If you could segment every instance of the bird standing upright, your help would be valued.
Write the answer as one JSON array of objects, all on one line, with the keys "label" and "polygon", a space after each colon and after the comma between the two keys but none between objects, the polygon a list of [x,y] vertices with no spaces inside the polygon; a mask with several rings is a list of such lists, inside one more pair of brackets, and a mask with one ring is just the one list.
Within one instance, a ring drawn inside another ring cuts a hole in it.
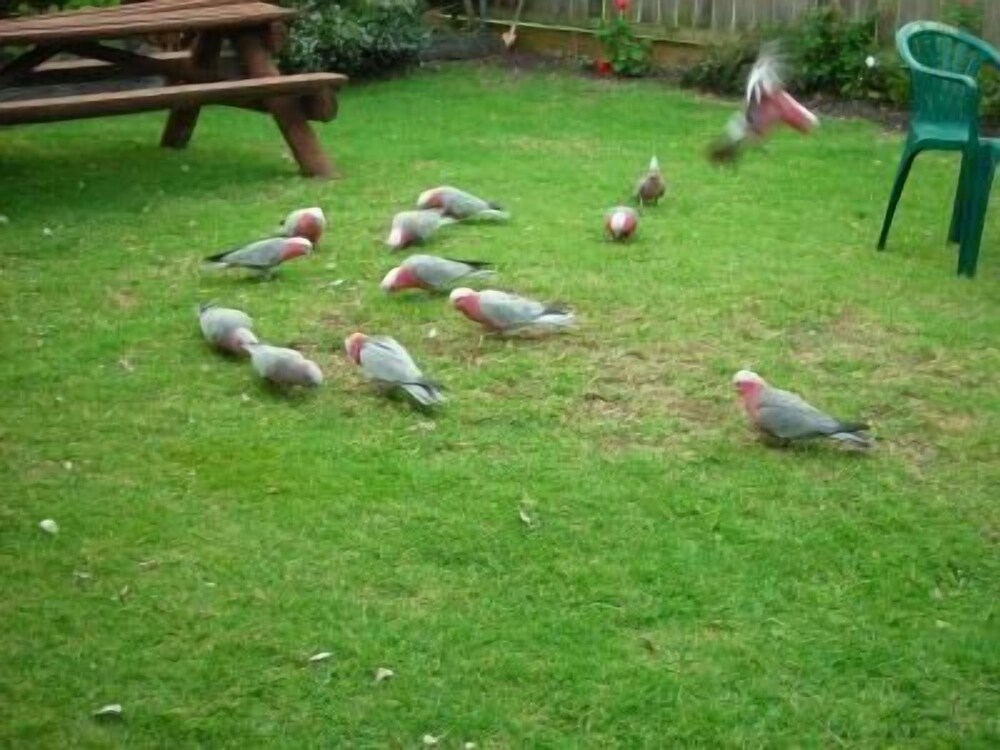
[{"label": "bird standing upright", "polygon": [[636,184],[633,196],[641,206],[648,204],[657,205],[659,200],[666,193],[666,185],[657,157],[653,156],[650,161],[647,172]]}]

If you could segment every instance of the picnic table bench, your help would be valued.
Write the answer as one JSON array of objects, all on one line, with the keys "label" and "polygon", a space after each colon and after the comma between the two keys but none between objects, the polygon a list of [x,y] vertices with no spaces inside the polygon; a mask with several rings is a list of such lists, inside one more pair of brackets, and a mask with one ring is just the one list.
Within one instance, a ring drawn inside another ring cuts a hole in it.
[{"label": "picnic table bench", "polygon": [[[337,112],[336,92],[347,80],[346,76],[329,73],[281,75],[272,59],[285,40],[286,24],[297,12],[265,2],[241,0],[149,0],[125,5],[0,20],[0,45],[24,48],[18,56],[0,68],[0,96],[19,89],[17,97],[0,97],[0,127],[170,109],[161,139],[163,147],[182,148],[191,140],[202,106],[214,103],[271,113],[304,175],[330,178],[335,172],[308,121],[334,120]],[[113,91],[47,96],[32,95],[30,87],[73,80],[102,80],[113,77],[149,78],[162,78],[162,85]],[[175,32],[191,35],[190,49],[180,52],[134,51],[119,42]],[[234,77],[224,75],[222,53],[226,41],[230,43],[240,72]],[[69,54],[79,59],[51,61]]]}]

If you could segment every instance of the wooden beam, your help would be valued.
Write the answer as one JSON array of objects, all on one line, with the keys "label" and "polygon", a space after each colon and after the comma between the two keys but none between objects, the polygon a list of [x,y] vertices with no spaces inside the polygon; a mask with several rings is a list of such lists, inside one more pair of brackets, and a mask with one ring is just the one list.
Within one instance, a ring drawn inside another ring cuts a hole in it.
[{"label": "wooden beam", "polygon": [[34,68],[60,52],[60,48],[56,46],[39,46],[28,51],[11,61],[0,70],[0,88],[11,85],[17,81],[30,75]]},{"label": "wooden beam", "polygon": [[[335,176],[334,167],[325,154],[319,141],[309,124],[301,103],[292,98],[275,96],[267,100],[267,105],[298,164],[302,175],[329,178]],[[267,50],[265,41],[259,33],[243,32],[236,37],[235,41],[245,73],[250,76],[259,77],[280,75]]]},{"label": "wooden beam", "polygon": [[318,73],[293,75],[152,88],[129,91],[0,102],[0,125],[11,125],[59,121],[160,110],[179,104],[224,104],[253,101],[278,97],[301,96],[325,89],[336,90],[347,78],[337,74]]}]

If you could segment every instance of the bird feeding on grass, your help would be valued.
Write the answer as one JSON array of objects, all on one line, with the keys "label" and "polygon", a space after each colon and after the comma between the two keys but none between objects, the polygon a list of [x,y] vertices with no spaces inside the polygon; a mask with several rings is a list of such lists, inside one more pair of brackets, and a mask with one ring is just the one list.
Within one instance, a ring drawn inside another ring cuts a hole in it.
[{"label": "bird feeding on grass", "polygon": [[322,384],[323,376],[319,366],[296,350],[259,343],[244,343],[244,348],[249,352],[254,370],[264,379],[276,385],[287,387],[295,386],[314,387]]},{"label": "bird feeding on grass", "polygon": [[772,387],[760,375],[748,370],[740,370],[732,379],[750,422],[766,440],[783,445],[798,441],[820,438],[833,439],[846,448],[867,449],[875,446],[872,438],[864,432],[869,426],[861,422],[843,422],[819,410],[794,393]]},{"label": "bird feeding on grass", "polygon": [[487,278],[495,273],[489,268],[491,264],[487,262],[458,260],[428,255],[413,255],[408,257],[398,266],[390,270],[383,279],[380,285],[382,290],[388,293],[392,293],[407,289],[420,289],[439,292],[447,291],[460,281]]},{"label": "bird feeding on grass", "polygon": [[285,237],[300,237],[309,240],[314,246],[318,245],[326,227],[326,218],[321,208],[316,207],[293,210],[282,223],[281,234]]},{"label": "bird feeding on grass", "polygon": [[277,267],[287,261],[310,254],[312,250],[312,243],[307,239],[298,237],[286,238],[279,237],[262,240],[205,258],[206,262],[217,268],[241,267],[260,272],[269,278]]},{"label": "bird feeding on grass", "polygon": [[624,241],[633,237],[638,225],[638,214],[633,208],[626,206],[618,206],[607,212],[604,223],[605,235],[615,241]]},{"label": "bird feeding on grass", "polygon": [[469,288],[457,288],[450,293],[450,299],[454,307],[469,319],[480,324],[489,331],[504,334],[527,330],[552,331],[566,329],[576,322],[572,312],[562,305],[555,303],[546,303],[496,290],[475,291]]},{"label": "bird feeding on grass", "polygon": [[345,340],[345,350],[348,357],[384,392],[402,391],[417,405],[423,407],[432,407],[441,405],[446,400],[441,390],[440,385],[426,378],[405,348],[390,336],[368,336],[357,331]]},{"label": "bird feeding on grass", "polygon": [[444,215],[458,220],[477,219],[504,221],[510,218],[509,213],[503,210],[501,206],[494,202],[485,200],[468,192],[452,186],[439,186],[422,192],[418,197],[416,205],[419,210],[436,209],[441,211]]},{"label": "bird feeding on grass", "polygon": [[219,307],[211,304],[200,305],[198,313],[200,327],[205,340],[218,350],[236,356],[248,356],[245,344],[254,344],[259,341],[252,330],[253,320],[245,313],[236,309]]},{"label": "bird feeding on grass", "polygon": [[455,223],[454,218],[444,216],[440,210],[401,211],[394,216],[386,243],[390,250],[399,250],[415,243],[421,243],[427,240],[442,226]]},{"label": "bird feeding on grass", "polygon": [[743,148],[749,143],[765,139],[777,126],[786,125],[803,134],[809,134],[819,123],[818,117],[785,90],[777,44],[769,43],[763,47],[748,77],[744,109],[731,118],[723,135],[709,147],[708,156],[712,162],[721,164],[735,162],[742,153]]}]

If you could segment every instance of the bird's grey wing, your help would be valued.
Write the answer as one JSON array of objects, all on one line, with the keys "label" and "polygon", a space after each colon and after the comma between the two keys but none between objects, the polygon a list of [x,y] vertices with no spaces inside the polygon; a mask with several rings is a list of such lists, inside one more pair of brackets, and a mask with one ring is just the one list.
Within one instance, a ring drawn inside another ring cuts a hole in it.
[{"label": "bird's grey wing", "polygon": [[280,237],[258,241],[226,257],[226,262],[252,267],[269,267],[277,263],[280,258],[285,239]]},{"label": "bird's grey wing", "polygon": [[448,259],[429,256],[414,256],[407,265],[411,266],[422,280],[431,286],[437,288],[448,286],[469,273],[471,269],[466,264]]},{"label": "bird's grey wing", "polygon": [[758,421],[761,427],[777,437],[784,439],[801,439],[831,434],[839,429],[840,423],[835,419],[814,407],[794,393],[773,388],[768,390],[762,395],[758,405]]},{"label": "bird's grey wing", "polygon": [[546,311],[546,306],[537,301],[502,292],[488,290],[481,293],[479,297],[480,309],[487,318],[503,327],[513,327],[526,325],[533,322]]},{"label": "bird's grey wing", "polygon": [[419,382],[422,378],[422,373],[406,350],[396,341],[390,337],[371,337],[362,348],[360,356],[360,362],[365,371],[374,379],[387,382],[402,383]]}]

